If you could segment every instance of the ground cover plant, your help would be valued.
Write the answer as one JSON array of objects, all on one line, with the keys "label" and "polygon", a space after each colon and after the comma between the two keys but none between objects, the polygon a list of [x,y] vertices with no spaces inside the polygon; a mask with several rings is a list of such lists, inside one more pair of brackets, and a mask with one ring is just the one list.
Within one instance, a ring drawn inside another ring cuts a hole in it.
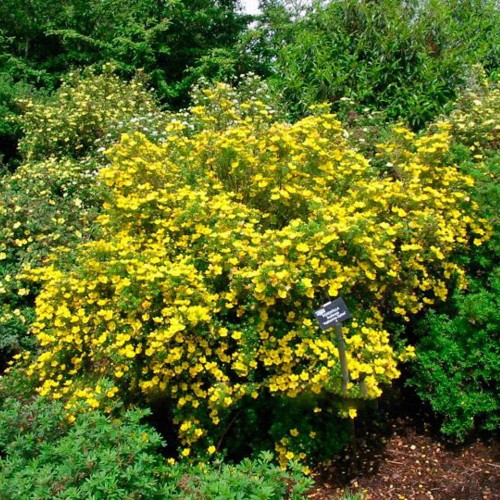
[{"label": "ground cover plant", "polygon": [[7,398],[0,407],[0,446],[4,454],[0,458],[0,495],[4,498],[108,498],[112,499],[135,498],[173,498],[184,499],[207,498],[253,498],[258,499],[301,498],[313,482],[303,475],[297,465],[285,472],[272,462],[272,453],[263,454],[252,461],[248,459],[238,465],[204,464],[196,466],[180,463],[173,460],[166,461],[159,451],[164,443],[160,435],[149,425],[142,422],[148,411],[135,409],[122,413],[118,421],[101,412],[81,413],[71,425],[61,403],[40,398],[26,401]]},{"label": "ground cover plant", "polygon": [[[63,400],[70,419],[85,407],[105,409],[114,400],[147,402],[160,398],[170,402],[183,457],[204,453],[209,455],[224,449],[226,436],[243,406],[264,401],[269,406],[301,404],[298,421],[285,420],[269,430],[281,462],[320,454],[325,444],[315,429],[332,413],[354,419],[360,401],[379,397],[383,386],[399,376],[398,363],[413,353],[392,341],[386,326],[396,318],[405,321],[436,300],[445,300],[452,277],[459,282],[463,273],[452,257],[460,247],[481,244],[488,231],[467,194],[473,180],[446,162],[450,140],[448,124],[441,123],[419,138],[402,126],[395,127],[390,141],[379,145],[379,156],[390,168],[382,170],[347,145],[340,122],[320,105],[312,115],[294,124],[274,120],[272,108],[257,98],[239,101],[237,93],[223,83],[202,92],[198,103],[186,113],[169,116],[166,141],[156,144],[140,133],[124,134],[108,154],[110,164],[98,173],[105,200],[99,219],[99,238],[76,247],[71,260],[54,258],[43,268],[25,271],[23,278],[36,280],[41,287],[32,330],[40,345],[39,353],[23,355],[26,376],[39,382],[38,394]],[[345,327],[350,382],[344,391],[337,347],[328,332],[322,333],[312,318],[314,309],[340,293],[346,298],[356,318]]]}]

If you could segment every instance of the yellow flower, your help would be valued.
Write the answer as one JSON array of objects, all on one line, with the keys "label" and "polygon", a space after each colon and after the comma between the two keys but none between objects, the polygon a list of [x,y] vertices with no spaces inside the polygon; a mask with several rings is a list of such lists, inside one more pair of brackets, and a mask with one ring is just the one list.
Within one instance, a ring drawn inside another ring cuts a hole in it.
[{"label": "yellow flower", "polygon": [[297,251],[304,253],[308,252],[309,250],[309,246],[305,243],[299,243],[296,247]]},{"label": "yellow flower", "polygon": [[[322,331],[311,313],[330,297],[349,294],[355,319],[343,324],[350,378],[347,397],[377,398],[383,386],[399,375],[398,364],[412,355],[411,349],[400,354],[392,346],[381,304],[389,304],[404,322],[429,303],[448,296],[449,282],[462,271],[449,259],[471,241],[478,245],[490,237],[491,229],[479,219],[466,191],[471,181],[446,160],[451,134],[445,127],[417,136],[397,124],[394,137],[379,146],[378,159],[397,175],[382,176],[359,151],[351,149],[340,123],[322,105],[310,116],[292,124],[279,122],[265,103],[253,98],[242,103],[230,86],[222,84],[205,91],[202,103],[181,114],[161,115],[161,140],[151,140],[142,133],[126,133],[107,153],[106,166],[98,169],[98,181],[106,191],[95,239],[75,223],[81,243],[64,246],[64,230],[74,223],[51,197],[51,236],[20,233],[31,226],[22,219],[25,209],[12,210],[12,222],[0,230],[0,259],[13,248],[22,253],[57,243],[58,249],[42,267],[2,276],[0,292],[8,296],[34,289],[28,280],[37,282],[36,320],[31,327],[41,349],[26,362],[26,376],[40,378],[38,393],[54,398],[61,396],[71,413],[80,405],[97,407],[107,398],[130,397],[153,400],[163,393],[173,400],[182,456],[188,456],[216,426],[224,424],[227,410],[269,394],[291,398],[328,391],[343,398],[339,353],[331,330]],[[20,310],[0,311],[0,328],[14,319],[30,324]],[[48,159],[43,166],[70,177],[71,168]],[[280,464],[296,456],[281,443]],[[38,171],[40,191],[46,190],[44,170]],[[87,200],[69,203],[84,212]],[[287,439],[298,436],[298,429],[291,429]],[[355,408],[343,413],[354,419]],[[77,265],[68,264],[68,251]],[[14,174],[19,181],[22,167]]]}]

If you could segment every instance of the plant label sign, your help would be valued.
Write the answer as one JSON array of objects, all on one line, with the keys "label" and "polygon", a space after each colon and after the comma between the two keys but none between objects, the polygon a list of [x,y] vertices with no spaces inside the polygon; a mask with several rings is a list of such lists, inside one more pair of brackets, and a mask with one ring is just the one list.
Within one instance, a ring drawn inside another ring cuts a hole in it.
[{"label": "plant label sign", "polygon": [[321,329],[326,329],[337,325],[351,317],[346,305],[341,297],[338,298],[325,304],[318,310],[314,314],[318,321]]}]

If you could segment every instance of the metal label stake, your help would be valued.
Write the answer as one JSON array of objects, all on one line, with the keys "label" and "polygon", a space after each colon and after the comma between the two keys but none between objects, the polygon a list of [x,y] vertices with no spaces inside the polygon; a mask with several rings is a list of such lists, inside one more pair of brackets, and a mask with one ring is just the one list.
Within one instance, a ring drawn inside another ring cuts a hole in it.
[{"label": "metal label stake", "polygon": [[349,380],[349,376],[346,353],[345,344],[342,332],[342,321],[352,318],[342,297],[338,297],[338,298],[325,304],[318,310],[314,314],[318,321],[320,326],[323,330],[328,328],[335,327],[337,341],[339,353],[339,358],[342,374],[342,391],[346,396]]}]

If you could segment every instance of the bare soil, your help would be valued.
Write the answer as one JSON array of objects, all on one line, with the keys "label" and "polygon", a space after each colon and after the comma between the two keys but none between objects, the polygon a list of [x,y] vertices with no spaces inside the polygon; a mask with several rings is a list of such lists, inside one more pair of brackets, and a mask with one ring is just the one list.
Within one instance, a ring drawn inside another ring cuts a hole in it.
[{"label": "bare soil", "polygon": [[436,423],[431,416],[420,408],[416,410],[410,403],[401,411],[392,404],[377,412],[377,418],[356,424],[355,434],[357,439],[335,460],[318,468],[314,475],[316,484],[308,497],[312,499],[339,499],[347,491],[367,500],[384,499],[500,500],[500,449],[498,440],[493,437],[474,438],[459,446],[444,440],[437,432]]}]

